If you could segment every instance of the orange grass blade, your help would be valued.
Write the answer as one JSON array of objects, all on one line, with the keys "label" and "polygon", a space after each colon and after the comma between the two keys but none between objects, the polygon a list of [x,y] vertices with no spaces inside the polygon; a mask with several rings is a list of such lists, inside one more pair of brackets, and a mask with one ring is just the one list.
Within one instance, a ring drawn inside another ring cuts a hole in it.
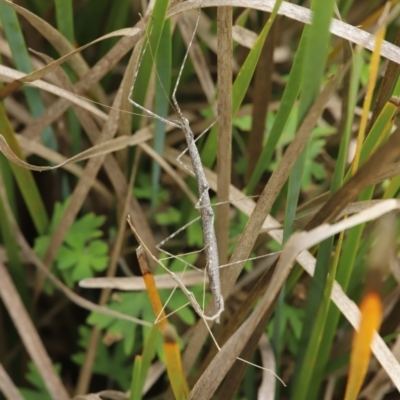
[{"label": "orange grass blade", "polygon": [[150,301],[157,319],[157,324],[163,336],[163,346],[167,371],[170,382],[176,399],[185,399],[189,393],[189,387],[187,383],[185,375],[183,371],[179,347],[176,341],[176,334],[173,326],[169,324],[163,308],[162,302],[157,289],[153,275],[148,266],[146,257],[143,250],[140,246],[137,250],[137,256],[142,274],[144,279],[147,291],[149,295]]},{"label": "orange grass blade", "polygon": [[353,342],[348,379],[345,396],[345,400],[356,400],[360,390],[366,374],[371,354],[371,345],[374,334],[379,328],[382,316],[382,304],[380,296],[376,291],[372,290],[367,293],[362,300],[360,305],[361,317],[361,321],[359,330],[355,335]]},{"label": "orange grass blade", "polygon": [[161,333],[168,323],[165,312],[164,313],[162,302],[160,297],[156,286],[154,277],[149,268],[147,262],[145,254],[142,248],[140,246],[137,250],[137,256],[139,264],[143,277],[152,307],[158,321],[159,326],[161,331]]},{"label": "orange grass blade", "polygon": [[167,324],[163,332],[163,339],[164,343],[163,345],[166,362],[167,371],[171,384],[174,394],[176,399],[186,399],[189,393],[189,387],[187,383],[185,375],[183,371],[180,354],[179,347],[176,341],[176,333],[174,328],[171,324]]}]

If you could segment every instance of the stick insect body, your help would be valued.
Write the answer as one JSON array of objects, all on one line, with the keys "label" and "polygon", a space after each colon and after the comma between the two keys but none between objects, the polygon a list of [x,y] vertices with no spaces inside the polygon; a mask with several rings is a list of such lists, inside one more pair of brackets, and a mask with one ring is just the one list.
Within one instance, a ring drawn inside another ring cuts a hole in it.
[{"label": "stick insect body", "polygon": [[[134,79],[128,99],[130,103],[144,111],[151,116],[165,123],[178,128],[184,132],[187,146],[187,149],[178,157],[178,161],[187,169],[188,169],[180,160],[181,157],[188,149],[194,171],[188,171],[195,176],[197,182],[199,194],[199,199],[196,208],[200,209],[204,247],[207,264],[206,268],[210,283],[210,287],[214,302],[215,314],[209,317],[205,316],[203,312],[201,317],[210,320],[219,321],[220,316],[224,310],[224,301],[221,292],[221,287],[219,273],[218,247],[214,227],[214,213],[211,204],[209,193],[209,185],[206,178],[199,153],[195,142],[194,135],[190,127],[188,119],[184,117],[176,99],[176,92],[182,73],[198,24],[198,19],[195,28],[181,67],[172,95],[172,105],[178,117],[178,121],[171,121],[161,117],[135,102],[131,99],[134,85],[140,65],[140,61]],[[197,313],[202,312],[198,303],[188,296]],[[178,277],[171,274],[173,278],[181,288],[183,286]],[[185,294],[188,295],[186,287]]]}]

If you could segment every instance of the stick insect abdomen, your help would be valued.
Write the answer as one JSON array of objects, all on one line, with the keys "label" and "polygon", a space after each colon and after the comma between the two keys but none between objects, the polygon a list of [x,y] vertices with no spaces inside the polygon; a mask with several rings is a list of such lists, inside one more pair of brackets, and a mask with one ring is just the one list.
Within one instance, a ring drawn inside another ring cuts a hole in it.
[{"label": "stick insect abdomen", "polygon": [[209,279],[210,287],[213,297],[215,310],[215,314],[212,318],[218,322],[220,314],[224,311],[224,304],[221,292],[221,287],[219,273],[219,262],[217,241],[214,229],[214,213],[211,204],[209,193],[209,185],[206,178],[198,150],[196,146],[193,133],[191,130],[187,119],[182,118],[183,131],[184,131],[190,157],[192,162],[193,170],[197,182],[199,194],[199,201],[197,207],[200,208],[204,244],[207,263],[207,272]]}]

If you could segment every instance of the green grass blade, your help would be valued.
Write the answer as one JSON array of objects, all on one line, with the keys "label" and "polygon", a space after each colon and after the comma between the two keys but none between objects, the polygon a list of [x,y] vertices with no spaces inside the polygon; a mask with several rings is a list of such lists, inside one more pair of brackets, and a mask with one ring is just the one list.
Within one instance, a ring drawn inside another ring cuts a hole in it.
[{"label": "green grass blade", "polygon": [[149,333],[146,339],[142,355],[142,366],[141,370],[140,381],[143,387],[152,361],[156,353],[159,334],[159,329],[157,325],[153,325],[149,332]]},{"label": "green grass blade", "polygon": [[[309,80],[312,78],[305,75],[304,62],[312,63],[309,59],[313,57],[313,53],[307,48],[311,46],[310,41],[313,37],[315,40],[316,33],[312,36],[310,32],[311,27],[305,27],[300,42],[293,64],[287,85],[276,118],[266,145],[263,150],[262,154],[249,183],[248,193],[252,192],[262,174],[268,165],[275,150],[275,147],[284,129],[295,102],[298,95],[304,79]],[[284,232],[283,241],[285,242],[291,234],[293,221],[294,221],[301,184],[302,174],[306,160],[307,152],[307,148],[305,148],[295,165],[289,178],[285,216]],[[306,105],[310,106],[311,97],[302,95],[302,114],[299,114],[298,126],[301,122],[307,109]],[[281,348],[279,333],[275,331],[274,340],[274,347]],[[283,317],[279,312],[275,314],[276,326],[280,326],[280,321]],[[320,81],[322,81],[324,63],[320,63]],[[313,89],[314,95],[318,95],[319,83]],[[280,365],[277,361],[277,369]],[[279,355],[276,360],[279,361]]]},{"label": "green grass blade", "polygon": [[[171,42],[172,40],[170,20],[166,20],[164,26],[163,32],[161,36],[159,48],[156,58],[156,69],[158,77],[156,80],[156,86],[154,108],[154,112],[161,117],[166,118],[169,110],[169,98],[171,82],[172,49]],[[163,151],[165,139],[165,123],[155,119],[154,140],[154,150],[161,155]],[[161,169],[159,164],[153,160],[152,165],[152,208],[154,213],[157,202],[159,186],[160,174]]]},{"label": "green grass blade", "polygon": [[17,221],[17,203],[15,193],[15,182],[11,168],[7,159],[3,154],[0,154],[0,169],[2,176],[2,184],[5,190],[9,204],[14,216]]},{"label": "green grass blade", "polygon": [[[360,158],[360,165],[362,165],[369,157],[372,153],[376,151],[376,148],[383,144],[388,139],[391,132],[393,126],[393,122],[394,118],[398,111],[398,107],[396,104],[389,100],[385,105],[371,129],[363,144],[361,151]],[[345,178],[346,182],[351,176],[351,167],[347,172]]]},{"label": "green grass blade", "polygon": [[330,192],[332,193],[337,190],[342,186],[344,180],[346,165],[347,167],[347,160],[348,150],[352,132],[352,127],[354,119],[354,115],[353,111],[356,106],[357,100],[357,95],[362,65],[362,52],[356,52],[353,56],[352,61],[352,65],[350,73],[350,77],[347,112],[347,117],[343,131],[338,157],[335,168]]},{"label": "green grass blade", "polygon": [[302,61],[304,56],[305,42],[304,35],[302,35],[293,63],[287,84],[284,91],[279,109],[278,109],[275,120],[256,166],[249,182],[247,189],[247,194],[251,195],[253,192],[262,175],[266,170],[271,161],[273,155],[277,144],[282,134],[300,91],[302,70]]},{"label": "green grass blade", "polygon": [[[129,12],[131,5],[131,0],[119,0],[119,1],[111,3],[111,10],[107,10],[106,15],[107,20],[105,26],[105,32],[112,32],[122,28],[126,27],[128,22]],[[100,55],[105,55],[115,44],[118,40],[117,38],[113,38],[102,42],[100,46]],[[109,83],[110,81],[108,78],[107,80]]]},{"label": "green grass blade", "polygon": [[[339,320],[340,316],[340,312],[334,307],[329,307],[328,313],[320,347],[320,351],[316,360],[315,367],[313,373],[312,385],[308,394],[308,399],[318,399],[320,386],[323,378],[323,371],[325,370]],[[364,225],[360,225],[348,231],[343,247],[338,267],[337,280],[345,291],[348,287],[354,266],[359,247]],[[378,143],[382,143],[386,139],[392,125],[392,119],[395,113],[396,108],[392,103],[388,103],[381,112],[364,143],[361,151],[360,162],[363,163],[376,147]],[[355,55],[355,63],[353,67],[354,74],[351,83],[353,87],[351,91],[351,99],[349,102],[349,110],[354,109],[356,99],[355,96],[357,89],[361,64],[361,54]],[[370,187],[362,192],[359,198],[360,201],[372,199],[374,187]],[[353,113],[349,113],[349,119],[352,119]],[[342,143],[341,148],[348,145],[346,143]],[[351,124],[348,124],[349,131]]]},{"label": "green grass blade", "polygon": [[[151,16],[151,20],[148,25],[146,33],[148,39],[144,40],[149,40],[148,47],[143,57],[140,68],[138,72],[132,97],[134,98],[136,102],[142,105],[144,104],[154,61],[157,54],[158,49],[164,27],[165,19],[169,3],[169,0],[156,0]],[[136,129],[139,125],[141,118],[135,117],[133,122]]]},{"label": "green grass blade", "polygon": [[[328,313],[320,346],[320,350],[313,370],[313,384],[309,386],[308,399],[320,399],[319,389],[324,377],[324,371],[329,357],[332,344],[337,331],[336,330],[341,314],[336,307],[330,306]],[[338,266],[338,271],[336,277],[337,281],[346,292],[350,280],[358,250],[364,226],[363,224],[349,230],[344,241],[341,255]],[[358,199],[370,199],[370,196],[364,195]]]},{"label": "green grass blade", "polygon": [[[41,197],[32,174],[30,170],[20,167],[12,163],[10,163],[11,168],[28,209],[36,229],[39,234],[44,234],[47,228],[49,222],[47,213],[45,209],[44,204]],[[1,103],[0,106],[0,132],[5,138],[9,146],[18,157],[25,160],[22,152],[16,139],[15,134],[6,114],[4,107]]]},{"label": "green grass blade", "polygon": [[58,30],[72,43],[76,42],[75,41],[74,29],[73,16],[73,11],[72,0],[55,0],[55,5],[57,26]]},{"label": "green grass blade", "polygon": [[[323,299],[321,306],[318,312],[314,329],[310,333],[309,342],[304,344],[305,351],[304,354],[304,366],[309,365],[310,362],[315,363],[321,362],[324,366],[326,362],[323,352],[317,350],[324,348],[323,332],[322,329],[326,330],[325,326],[330,323],[331,319],[329,314],[330,310],[330,295],[334,278],[336,274],[337,264],[336,259],[330,267],[331,269],[329,277],[326,281],[326,285],[324,290],[322,290],[324,283],[320,281],[324,278],[317,276],[320,280],[315,283],[316,289],[310,295],[310,302],[318,302],[318,284],[320,287],[319,293],[322,293]],[[354,113],[351,111],[355,108],[361,65],[361,59],[360,54],[355,54],[353,66],[351,73],[348,106],[348,117],[345,125],[331,187],[330,192],[331,194],[341,187],[346,166],[348,145],[351,137],[353,119]],[[298,378],[296,382],[298,385],[295,390],[299,390],[300,383],[303,381],[303,390],[308,390],[302,398],[310,398],[319,391],[314,389],[318,384],[316,373],[318,377],[322,377],[318,368],[310,368],[306,373],[300,370]],[[316,264],[316,269],[322,266],[331,264],[330,255],[332,251],[333,244],[333,240],[329,239],[321,244],[318,252]],[[315,340],[315,346],[306,347],[308,343],[311,343],[310,340]],[[307,340],[307,336],[302,339]],[[312,386],[309,382],[313,382]]]},{"label": "green grass blade", "polygon": [[[242,104],[243,100],[248,89],[256,68],[263,46],[282,2],[282,0],[277,0],[269,18],[242,66],[234,83],[232,89],[232,118],[234,118],[239,109]],[[208,136],[201,153],[201,156],[204,166],[211,167],[215,160],[216,156],[218,130],[216,124]]]},{"label": "green grass blade", "polygon": [[[303,67],[302,84],[299,103],[299,124],[303,119],[319,92],[324,73],[326,59],[330,38],[329,26],[333,13],[334,1],[314,0],[311,7],[314,13],[311,26],[305,27],[304,32],[306,39],[306,44]],[[306,395],[311,378],[312,368],[304,364],[310,347],[302,347],[301,342],[307,346],[312,335],[312,330],[316,319],[317,311],[323,295],[320,284],[326,282],[329,268],[330,244],[326,242],[325,246],[321,246],[313,280],[310,292],[307,301],[305,317],[301,338],[300,349],[296,362],[295,377],[294,376],[295,388],[292,393],[292,398]],[[288,197],[285,215],[284,232],[284,240],[288,238],[291,233],[301,186],[301,180],[307,154],[307,146],[296,163],[289,178]],[[303,378],[303,374],[310,374],[309,378]],[[320,323],[324,322],[323,316],[321,316]]]},{"label": "green grass blade", "polygon": [[[28,306],[28,302],[29,296],[26,283],[26,278],[23,265],[20,258],[19,248],[7,214],[2,200],[0,197],[0,227],[2,243],[4,244],[8,259],[8,266],[11,276],[26,307]],[[3,187],[8,198],[14,198],[14,186],[11,178],[11,171],[7,160],[1,153],[0,158],[0,169],[2,177],[1,184]],[[4,178],[5,176],[8,181],[8,183]]]},{"label": "green grass blade", "polygon": [[[316,359],[318,355],[322,339],[322,335],[328,319],[328,313],[330,305],[330,299],[333,286],[335,279],[338,260],[336,257],[332,262],[332,264],[329,269],[329,276],[320,288],[322,295],[322,300],[316,316],[314,327],[311,332],[309,344],[304,357],[303,368],[300,372],[294,388],[293,392],[298,394],[294,397],[300,400],[309,399],[308,392],[314,385],[313,376],[315,371],[314,367]],[[331,238],[321,243],[318,255],[316,268],[321,268],[321,266],[325,261],[326,265],[330,265],[331,251],[333,244],[333,238]],[[297,392],[298,389],[306,390],[303,392]]]},{"label": "green grass blade", "polygon": [[235,117],[242,103],[246,93],[250,85],[251,80],[254,74],[260,55],[266,39],[279,10],[282,0],[276,2],[269,18],[262,30],[241,68],[235,81],[232,88],[232,117]]},{"label": "green grass blade", "polygon": [[[57,27],[58,29],[72,44],[75,43],[74,18],[72,0],[55,0],[56,17]],[[82,140],[80,124],[77,117],[72,109],[67,109],[67,115],[71,141],[71,147],[73,155],[77,154],[82,151]],[[76,81],[75,76],[71,69],[66,65],[62,66],[66,71],[72,83]]]},{"label": "green grass blade", "polygon": [[27,5],[26,9],[27,8],[31,10],[36,14],[42,17],[45,17],[49,8],[52,5],[51,2],[45,2],[41,0],[28,0],[26,1]]},{"label": "green grass blade", "polygon": [[[0,16],[8,43],[10,47],[17,69],[25,73],[29,73],[33,71],[28,52],[22,33],[17,16],[15,11],[3,3],[0,3]],[[38,90],[24,85],[23,90],[25,94],[30,111],[35,118],[39,117],[44,112],[45,108],[43,101]],[[44,144],[52,149],[56,149],[57,145],[54,133],[50,126],[43,131],[41,136]]]},{"label": "green grass blade", "polygon": [[140,400],[141,398],[141,381],[140,381],[142,366],[142,356],[138,355],[135,358],[132,376],[131,387],[130,392],[130,400]]}]

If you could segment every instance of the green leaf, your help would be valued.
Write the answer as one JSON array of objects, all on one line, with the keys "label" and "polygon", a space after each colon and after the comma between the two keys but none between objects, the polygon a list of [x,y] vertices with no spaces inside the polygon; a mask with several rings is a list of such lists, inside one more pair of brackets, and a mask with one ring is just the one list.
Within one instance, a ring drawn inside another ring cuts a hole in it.
[{"label": "green leaf", "polygon": [[152,361],[155,356],[157,348],[157,344],[160,340],[160,336],[159,326],[153,325],[149,332],[149,333],[146,337],[144,346],[142,354],[142,364],[140,380],[142,387],[143,387]]},{"label": "green leaf", "polygon": [[91,239],[97,238],[102,236],[102,232],[99,228],[103,224],[105,220],[105,216],[97,216],[93,213],[89,213],[75,222],[71,227],[65,239],[66,243],[73,247],[79,247],[81,243],[83,243]]},{"label": "green leaf", "polygon": [[[156,62],[157,78],[156,83],[154,105],[154,113],[164,118],[168,117],[169,105],[169,98],[171,82],[172,49],[171,26],[170,20],[165,20],[164,27],[160,39],[160,43],[158,49],[155,62]],[[162,155],[165,139],[165,123],[159,120],[155,120],[154,125],[154,150],[160,155]],[[158,195],[160,182],[159,183],[161,169],[160,165],[153,159],[152,166],[152,210],[155,211],[157,204]]]},{"label": "green leaf", "polygon": [[[135,341],[137,325],[127,321],[121,320],[95,312],[96,313],[91,313],[86,322],[91,325],[95,325],[100,329],[106,329],[108,333],[111,333],[122,337],[124,351],[126,355],[131,355]],[[145,293],[122,293],[118,295],[118,300],[114,297],[111,303],[108,307],[111,309],[133,317],[139,318],[142,313],[144,307],[151,307]]]},{"label": "green leaf", "polygon": [[[43,234],[49,225],[48,216],[42,198],[35,181],[32,172],[13,163],[9,162],[9,164],[27,207],[36,229],[39,234]],[[0,102],[0,131],[13,151],[21,160],[25,160],[25,157],[17,140],[17,138],[13,128],[9,120],[3,104]]]},{"label": "green leaf", "polygon": [[139,354],[135,358],[133,370],[132,374],[131,391],[130,396],[130,400],[139,400],[141,399],[141,395],[142,383],[140,379],[141,378],[142,366],[142,358]]},{"label": "green leaf", "polygon": [[[105,216],[97,216],[93,213],[89,213],[74,222],[66,236],[64,243],[61,246],[56,256],[55,261],[56,268],[60,271],[65,282],[70,286],[75,282],[93,276],[95,271],[102,271],[107,267],[109,260],[107,244],[103,241],[99,240],[93,240],[102,235],[102,231],[98,229],[105,221]],[[49,228],[49,233],[36,238],[34,244],[34,250],[39,257],[43,258],[47,250],[51,236],[63,215],[69,202],[68,198],[63,204],[56,203],[53,216]]]},{"label": "green leaf", "polygon": [[[19,388],[19,390],[23,397],[27,400],[53,400],[52,396],[49,393],[39,372],[36,366],[33,362],[28,362],[28,371],[25,376],[27,380],[35,389]],[[61,364],[56,364],[53,366],[55,371],[59,374],[61,370]]]},{"label": "green leaf", "polygon": [[56,16],[58,30],[72,43],[75,41],[74,36],[74,27],[73,18],[74,20],[73,11],[72,0],[55,0]]},{"label": "green leaf", "polygon": [[[132,96],[138,104],[142,105],[144,104],[147,91],[153,66],[153,62],[157,54],[160,41],[164,26],[166,14],[169,4],[169,0],[156,0],[152,12],[151,17],[152,23],[149,22],[146,33],[146,39],[149,38],[148,48],[141,63],[141,68],[139,69]],[[135,125],[139,123],[139,118],[136,118],[136,122]]]},{"label": "green leaf", "polygon": [[87,246],[82,242],[76,242],[72,247],[62,246],[60,249],[56,257],[59,269],[64,270],[73,268],[72,277],[75,282],[85,278],[93,276],[93,271],[102,271],[107,267],[108,261],[108,246],[103,242],[98,240],[90,242]]},{"label": "green leaf", "polygon": [[156,220],[157,224],[165,226],[175,224],[179,222],[181,218],[181,212],[177,209],[173,207],[168,207],[168,211],[166,212],[157,213],[156,216]]},{"label": "green leaf", "polygon": [[[96,356],[93,365],[93,372],[96,374],[102,375],[116,382],[122,390],[129,390],[130,374],[128,366],[129,360],[123,349],[123,342],[118,342],[111,346],[106,346],[101,340],[97,346]],[[84,325],[81,325],[78,330],[79,334],[78,345],[83,350],[70,356],[72,361],[79,365],[83,364],[90,338],[90,328]]]}]

